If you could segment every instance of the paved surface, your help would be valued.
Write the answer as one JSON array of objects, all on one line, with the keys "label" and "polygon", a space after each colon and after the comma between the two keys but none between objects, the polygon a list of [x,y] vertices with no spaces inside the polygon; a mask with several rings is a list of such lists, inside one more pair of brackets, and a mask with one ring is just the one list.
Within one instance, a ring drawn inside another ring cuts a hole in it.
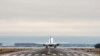
[{"label": "paved surface", "polygon": [[43,48],[45,49],[40,49],[30,50],[17,52],[12,53],[3,55],[0,55],[1,56],[100,56],[95,54],[89,53],[88,53],[77,51],[72,50],[68,49],[60,49],[48,48],[50,49]]}]

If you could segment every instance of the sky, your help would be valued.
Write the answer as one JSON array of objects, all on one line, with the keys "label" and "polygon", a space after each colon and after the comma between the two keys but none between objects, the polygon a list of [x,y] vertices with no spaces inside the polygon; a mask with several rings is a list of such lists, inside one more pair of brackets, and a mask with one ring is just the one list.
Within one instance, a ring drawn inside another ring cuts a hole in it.
[{"label": "sky", "polygon": [[0,36],[31,36],[46,36],[55,35],[60,36],[58,35],[67,36],[100,36],[100,0],[0,0]]}]

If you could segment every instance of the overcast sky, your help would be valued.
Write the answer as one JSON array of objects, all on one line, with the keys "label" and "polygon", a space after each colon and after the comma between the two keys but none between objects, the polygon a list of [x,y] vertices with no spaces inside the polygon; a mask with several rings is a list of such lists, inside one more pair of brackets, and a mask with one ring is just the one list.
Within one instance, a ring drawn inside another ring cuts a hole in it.
[{"label": "overcast sky", "polygon": [[100,36],[100,0],[0,0],[0,34],[1,36],[4,35],[35,35],[39,36],[44,35],[56,35],[73,36]]}]

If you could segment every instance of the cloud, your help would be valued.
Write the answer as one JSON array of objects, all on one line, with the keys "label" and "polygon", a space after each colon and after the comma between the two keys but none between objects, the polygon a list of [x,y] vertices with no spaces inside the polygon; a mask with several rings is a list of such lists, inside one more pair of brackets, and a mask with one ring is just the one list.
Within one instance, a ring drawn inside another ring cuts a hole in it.
[{"label": "cloud", "polygon": [[0,35],[15,35],[13,34],[18,35],[75,35],[73,36],[78,35],[85,36],[83,35],[95,36],[99,36],[100,34],[100,6],[99,2],[100,2],[99,0],[61,0],[63,1],[59,0],[1,0],[0,3]]},{"label": "cloud", "polygon": [[74,21],[76,20],[72,21],[58,22],[54,22],[40,21],[22,21],[18,20],[18,22],[16,21],[12,21],[14,22],[10,21],[12,22],[8,21],[5,22],[5,21],[0,22],[0,33],[3,34],[16,34],[14,35],[19,34],[25,35],[23,34],[30,35],[78,35],[76,36],[82,35],[80,36],[87,35],[96,36],[97,34],[97,37],[100,33],[100,29],[99,31],[100,27],[100,24],[99,26],[100,22],[100,21],[95,21],[97,22],[92,21],[88,22],[90,21],[81,21],[83,20],[79,21]]},{"label": "cloud", "polygon": [[1,18],[10,18],[17,17],[21,18],[19,17],[29,18],[29,17],[34,19],[37,18],[57,18],[55,19],[60,18],[66,18],[64,19],[69,18],[87,18],[91,19],[92,17],[92,19],[96,18],[94,19],[98,18],[96,19],[100,18],[100,6],[99,2],[100,2],[99,0],[93,1],[95,0],[83,0],[85,1],[79,0],[74,0],[76,1],[72,0],[68,1],[68,0],[67,1],[65,0],[59,1],[61,0],[36,0],[38,1],[34,0],[27,0],[29,1],[25,0],[3,0],[3,1],[1,0],[0,3],[1,6],[0,7],[1,7],[0,12]]}]

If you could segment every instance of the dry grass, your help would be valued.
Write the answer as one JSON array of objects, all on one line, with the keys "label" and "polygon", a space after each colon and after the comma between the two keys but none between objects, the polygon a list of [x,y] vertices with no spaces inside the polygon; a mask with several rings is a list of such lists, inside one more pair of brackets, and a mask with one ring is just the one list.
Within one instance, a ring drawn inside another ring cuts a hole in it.
[{"label": "dry grass", "polygon": [[97,49],[93,48],[71,48],[71,49],[79,51],[89,52],[93,53],[100,54],[100,48]]},{"label": "dry grass", "polygon": [[25,48],[0,48],[0,54],[2,54],[14,52],[26,50],[29,50]]},{"label": "dry grass", "polygon": [[[0,54],[2,54],[14,52],[26,50],[31,50],[31,48],[0,48]],[[86,52],[90,52],[98,54],[100,54],[100,49],[90,48],[70,48],[73,50],[82,51]]]}]

